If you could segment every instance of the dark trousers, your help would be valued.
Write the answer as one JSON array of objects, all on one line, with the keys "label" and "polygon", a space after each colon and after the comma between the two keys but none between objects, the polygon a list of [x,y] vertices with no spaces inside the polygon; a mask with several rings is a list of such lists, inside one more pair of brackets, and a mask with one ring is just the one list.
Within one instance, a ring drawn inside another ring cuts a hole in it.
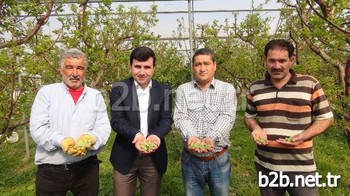
[{"label": "dark trousers", "polygon": [[[279,176],[276,179],[276,175],[270,175],[272,174],[269,172],[276,173],[276,172],[263,167],[255,162],[255,166],[257,171],[257,177],[259,182],[259,179],[260,181],[258,172],[261,172],[261,175],[267,176],[268,182],[272,183],[273,181],[273,187],[272,188],[272,184],[267,185],[269,186],[259,187],[261,196],[284,196],[287,191],[290,196],[316,196],[318,195],[318,191],[316,186],[309,187],[307,186],[303,186],[299,185],[297,188],[295,185],[296,179],[299,179],[295,177],[298,176],[302,176],[306,177],[310,175],[315,175],[315,172],[284,172],[285,178],[287,178],[288,176],[289,181],[294,184],[294,186],[286,185],[281,186],[279,183],[281,181]],[[278,185],[276,188],[274,185]]]},{"label": "dark trousers", "polygon": [[99,189],[99,164],[100,162],[95,155],[75,164],[69,165],[53,165],[47,164],[39,165],[36,175],[36,196],[66,196],[68,191],[70,191],[76,196],[97,196]]},{"label": "dark trousers", "polygon": [[154,161],[151,156],[145,156],[139,155],[134,162],[130,170],[126,175],[122,174],[116,170],[113,171],[114,196],[136,196],[136,191],[137,181],[139,178],[140,186],[140,196],[158,196],[160,193],[162,175],[158,171]]}]

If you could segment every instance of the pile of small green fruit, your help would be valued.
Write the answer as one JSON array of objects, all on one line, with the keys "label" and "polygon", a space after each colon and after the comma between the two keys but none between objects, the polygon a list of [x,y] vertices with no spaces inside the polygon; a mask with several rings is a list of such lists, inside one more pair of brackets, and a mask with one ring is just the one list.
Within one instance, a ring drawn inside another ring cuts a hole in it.
[{"label": "pile of small green fruit", "polygon": [[210,144],[202,142],[194,142],[196,143],[192,143],[191,146],[193,148],[199,150],[204,150],[210,148]]},{"label": "pile of small green fruit", "polygon": [[75,145],[76,149],[80,150],[84,150],[89,148],[91,147],[91,143],[92,143],[90,139],[83,139],[81,140]]},{"label": "pile of small green fruit", "polygon": [[142,143],[141,142],[140,146],[142,149],[148,152],[154,148],[155,146],[156,148],[156,144],[154,142],[150,141],[146,141]]}]

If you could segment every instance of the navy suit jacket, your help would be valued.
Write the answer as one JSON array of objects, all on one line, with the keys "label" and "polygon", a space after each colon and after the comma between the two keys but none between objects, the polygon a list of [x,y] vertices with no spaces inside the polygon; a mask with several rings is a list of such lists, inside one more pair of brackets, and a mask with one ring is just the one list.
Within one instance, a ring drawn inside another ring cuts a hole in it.
[{"label": "navy suit jacket", "polygon": [[[110,160],[115,170],[123,174],[128,173],[137,155],[138,151],[132,142],[136,134],[140,132],[140,116],[139,107],[135,83],[133,77],[125,80],[120,81],[113,84],[110,96],[111,112],[111,128],[118,133],[117,134],[111,152]],[[151,154],[156,164],[158,170],[161,174],[165,173],[167,166],[167,151],[164,138],[171,128],[172,120],[172,103],[171,86],[152,80],[152,86],[150,90],[150,95],[148,113],[148,129],[149,135],[153,134],[158,136],[161,140],[161,143],[159,147],[155,152]]]}]

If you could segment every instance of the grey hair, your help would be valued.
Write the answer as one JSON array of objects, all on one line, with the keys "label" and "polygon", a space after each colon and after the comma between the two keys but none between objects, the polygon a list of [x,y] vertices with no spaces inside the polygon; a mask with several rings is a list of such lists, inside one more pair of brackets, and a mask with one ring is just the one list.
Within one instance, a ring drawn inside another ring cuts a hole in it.
[{"label": "grey hair", "polygon": [[88,62],[87,55],[83,52],[80,50],[76,48],[72,48],[65,50],[60,56],[60,67],[63,68],[64,64],[64,60],[67,58],[80,58],[82,57],[84,61],[84,68],[87,69],[88,67]]}]

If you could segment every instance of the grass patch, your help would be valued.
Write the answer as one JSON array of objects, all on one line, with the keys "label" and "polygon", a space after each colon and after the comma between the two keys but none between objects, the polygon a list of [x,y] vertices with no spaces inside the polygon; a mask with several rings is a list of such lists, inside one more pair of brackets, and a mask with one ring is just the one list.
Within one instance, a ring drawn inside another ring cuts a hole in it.
[{"label": "grass patch", "polygon": [[[346,140],[342,131],[343,127],[335,123],[332,127],[315,139],[314,144],[314,152],[317,166],[319,173],[324,177],[320,182],[326,182],[325,177],[329,171],[333,175],[338,175],[342,177],[338,182],[337,187],[331,187],[319,188],[319,195],[347,195],[350,188],[350,178],[349,165],[350,161],[349,150]],[[25,148],[22,129],[18,131],[20,138],[19,142],[13,144],[7,143],[2,144],[0,148],[0,164],[2,167],[0,174],[0,195],[35,195],[35,173],[37,168],[34,164],[35,145],[30,137],[30,158],[25,160]],[[243,124],[243,112],[238,112],[236,122],[231,134],[231,140],[232,144],[229,150],[231,157],[232,168],[231,179],[231,187],[230,191],[231,195],[259,195],[253,157],[255,146],[251,139],[250,134]],[[167,135],[166,139],[169,157],[169,162],[167,171],[163,177],[161,195],[164,196],[175,196],[184,195],[182,183],[181,172],[180,153],[182,149],[182,141],[178,132],[172,131]],[[100,167],[100,195],[105,196],[110,196],[113,192],[112,167],[109,161],[111,147],[115,137],[115,133],[113,131],[107,145],[98,156],[103,161]]]}]

